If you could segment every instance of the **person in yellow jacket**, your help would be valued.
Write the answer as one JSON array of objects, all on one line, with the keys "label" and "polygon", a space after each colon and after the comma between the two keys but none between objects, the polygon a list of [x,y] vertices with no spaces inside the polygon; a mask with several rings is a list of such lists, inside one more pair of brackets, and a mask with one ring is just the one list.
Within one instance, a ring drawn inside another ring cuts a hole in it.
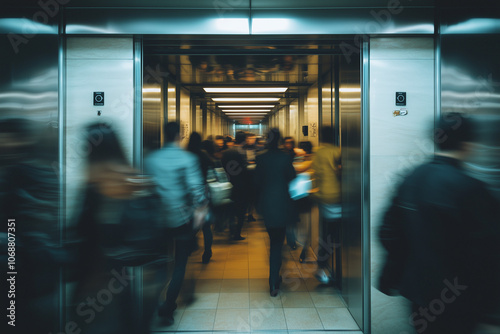
[{"label": "person in yellow jacket", "polygon": [[[342,211],[341,202],[341,152],[340,148],[334,145],[334,131],[332,127],[325,126],[321,129],[320,146],[314,156],[312,164],[312,169],[314,170],[317,190],[312,196],[318,203],[320,214],[320,229],[323,233],[319,243],[318,256],[318,267],[315,276],[321,283],[327,284],[332,282],[332,277],[335,277],[335,281],[340,284],[341,270],[340,262],[341,258],[340,251],[340,232]],[[330,277],[326,271],[328,259],[335,252],[335,273]]]}]

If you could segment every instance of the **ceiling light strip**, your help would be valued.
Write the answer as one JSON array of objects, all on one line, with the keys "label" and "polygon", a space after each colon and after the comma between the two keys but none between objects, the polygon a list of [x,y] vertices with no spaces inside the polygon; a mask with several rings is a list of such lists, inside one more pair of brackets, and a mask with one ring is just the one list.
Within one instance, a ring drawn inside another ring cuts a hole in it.
[{"label": "ceiling light strip", "polygon": [[273,108],[276,106],[274,105],[218,105],[218,107],[222,109],[225,108]]},{"label": "ceiling light strip", "polygon": [[211,99],[215,102],[276,102],[280,100],[280,98],[213,98]]},{"label": "ceiling light strip", "polygon": [[207,88],[202,88],[208,93],[283,93],[287,91],[289,87],[260,87],[248,88],[250,87],[242,88],[235,88],[237,87],[229,88],[230,87],[225,88],[205,87]]},{"label": "ceiling light strip", "polygon": [[269,112],[272,110],[268,109],[224,109],[223,112]]}]

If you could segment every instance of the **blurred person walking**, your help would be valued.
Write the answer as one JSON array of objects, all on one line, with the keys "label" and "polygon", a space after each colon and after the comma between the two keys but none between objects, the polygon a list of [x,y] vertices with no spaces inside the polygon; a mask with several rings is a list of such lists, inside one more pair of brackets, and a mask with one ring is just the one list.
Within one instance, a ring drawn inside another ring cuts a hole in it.
[{"label": "blurred person walking", "polygon": [[[390,295],[398,293],[412,301],[410,321],[418,333],[435,334],[451,333],[458,334],[473,333],[479,323],[500,324],[500,223],[499,204],[483,183],[467,175],[462,165],[471,152],[471,143],[474,139],[471,121],[457,113],[450,113],[442,116],[436,127],[433,140],[439,149],[432,160],[418,167],[405,178],[397,190],[390,206],[386,213],[379,234],[382,244],[389,253],[379,283],[380,291]],[[496,327],[495,333],[500,332],[500,327]]]},{"label": "blurred person walking", "polygon": [[203,178],[198,157],[193,153],[183,150],[180,146],[180,125],[176,122],[170,122],[165,125],[165,144],[163,148],[151,154],[145,161],[145,169],[151,175],[158,186],[158,191],[162,199],[163,210],[168,234],[175,242],[175,260],[174,271],[167,291],[166,300],[159,310],[159,314],[167,325],[174,323],[173,313],[177,306],[176,301],[183,283],[188,259],[192,249],[193,231],[193,219],[196,209],[206,205],[205,182]]},{"label": "blurred person walking", "polygon": [[[80,238],[76,277],[78,278],[73,297],[75,308],[70,317],[78,326],[82,333],[104,334],[117,333],[148,333],[150,320],[156,303],[152,306],[144,304],[144,312],[138,316],[134,310],[134,302],[132,298],[132,277],[126,267],[140,265],[136,260],[147,258],[146,262],[155,259],[155,254],[143,256],[145,248],[152,251],[153,247],[135,248],[136,241],[160,247],[157,239],[151,239],[152,233],[147,236],[149,240],[140,240],[142,232],[147,230],[155,224],[155,218],[159,218],[151,208],[144,210],[128,210],[143,200],[149,201],[149,196],[154,190],[154,186],[150,179],[141,175],[131,167],[115,133],[109,125],[101,123],[88,126],[86,141],[89,147],[86,189],[81,214],[76,226],[76,232]],[[105,294],[108,299],[101,299]]]},{"label": "blurred person walking", "polygon": [[[341,172],[341,153],[340,148],[334,145],[335,132],[332,127],[326,126],[321,128],[320,146],[315,154],[313,158],[312,167],[318,190],[313,194],[313,198],[318,202],[322,226],[321,227],[321,238],[318,251],[317,269],[315,276],[322,284],[330,284],[333,279],[336,284],[341,284],[341,270],[342,266],[341,261],[341,219],[342,215],[340,174]],[[328,260],[333,253],[334,255],[335,263],[333,276],[327,275],[328,267]]]},{"label": "blurred person walking", "polygon": [[[254,179],[255,162],[257,152],[256,147],[256,135],[252,133],[248,133],[245,140],[245,145],[242,145],[246,155],[248,175],[249,179],[252,180]],[[249,182],[248,186],[249,192],[248,198],[247,219],[248,222],[252,222],[256,221],[253,215],[255,200],[255,191],[254,187],[253,182]]]},{"label": "blurred person walking", "polygon": [[245,144],[246,134],[240,131],[236,133],[235,143],[233,147],[224,152],[222,159],[222,164],[229,178],[229,180],[233,186],[231,198],[233,200],[231,217],[230,220],[230,236],[232,240],[238,241],[246,239],[240,235],[241,233],[247,208],[249,195],[250,181],[248,175],[246,156],[245,152],[242,147]]},{"label": "blurred person walking", "polygon": [[[4,226],[0,231],[0,258],[7,269],[8,258],[13,259],[15,268],[7,271],[19,273],[14,276],[7,275],[0,285],[8,296],[1,305],[6,309],[15,307],[15,321],[8,316],[12,313],[7,311],[6,322],[11,322],[20,333],[48,332],[57,330],[58,321],[57,302],[59,296],[60,278],[61,270],[69,268],[72,258],[60,239],[58,219],[59,215],[59,178],[52,164],[57,158],[57,128],[46,126],[42,127],[34,121],[18,118],[0,120],[0,215]],[[15,293],[9,292],[15,282]],[[10,305],[8,301],[15,301],[15,305]]]},{"label": "blurred person walking", "polygon": [[[206,182],[207,178],[208,170],[215,167],[214,163],[210,157],[207,152],[202,149],[202,139],[200,134],[194,131],[190,136],[188,145],[187,150],[192,153],[196,155],[198,158],[201,169],[203,181],[204,181],[206,187]],[[212,255],[212,250],[213,236],[211,228],[211,218],[203,224],[202,229],[204,240],[204,252],[202,256],[202,263],[208,263]],[[208,215],[212,217],[213,210],[210,210],[211,214]]]},{"label": "blurred person walking", "polygon": [[297,214],[292,199],[290,198],[288,186],[289,182],[295,178],[296,174],[290,157],[279,149],[278,145],[281,137],[278,129],[274,128],[269,131],[268,138],[267,151],[257,157],[257,164],[255,172],[255,184],[257,195],[257,211],[263,217],[266,228],[270,238],[270,271],[269,278],[270,294],[273,298],[278,295],[281,281],[280,271],[282,262],[282,256],[281,252],[285,237],[287,226],[297,220]]}]

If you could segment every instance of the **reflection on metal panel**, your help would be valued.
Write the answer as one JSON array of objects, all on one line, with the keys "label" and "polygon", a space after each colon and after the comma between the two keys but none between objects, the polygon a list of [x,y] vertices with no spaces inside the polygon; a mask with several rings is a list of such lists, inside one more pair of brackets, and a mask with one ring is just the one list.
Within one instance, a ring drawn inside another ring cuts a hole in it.
[{"label": "reflection on metal panel", "polygon": [[441,45],[441,103],[442,113],[451,112],[460,112],[471,115],[472,119],[478,123],[478,140],[468,166],[473,176],[483,181],[500,197],[500,141],[498,133],[498,127],[500,123],[500,69],[496,66],[500,57],[500,35],[481,34],[479,35],[443,35]]},{"label": "reflection on metal panel", "polygon": [[429,8],[407,8],[399,7],[392,9],[373,9],[369,8],[361,9],[334,9],[280,10],[252,10],[252,34],[352,34],[356,35],[371,34],[434,34],[433,10]]},{"label": "reflection on metal panel", "polygon": [[362,207],[361,180],[362,166],[361,153],[361,121],[360,64],[359,59],[348,63],[343,56],[340,62],[340,79],[339,98],[340,102],[342,165],[342,202],[343,208],[342,231],[342,294],[353,317],[361,328],[363,328],[363,292],[362,259],[362,228],[361,211]]},{"label": "reflection on metal panel", "polygon": [[17,52],[13,49],[5,35],[0,35],[0,77],[0,116],[5,117],[19,117],[47,123],[52,122],[56,124],[58,120],[58,41],[56,35],[40,35],[26,43]]},{"label": "reflection on metal panel", "polygon": [[216,35],[223,34],[235,35],[248,34],[278,34],[282,35],[299,34],[351,34],[355,35],[372,34],[434,34],[434,12],[432,8],[418,8],[398,6],[392,7],[388,6],[384,8],[354,8],[318,9],[265,9],[256,9],[248,10],[232,8],[227,11],[191,9],[101,9],[76,9],[68,8],[67,17],[66,34],[177,34],[181,35],[192,34],[203,35],[212,34]]},{"label": "reflection on metal panel", "polygon": [[[267,0],[252,0],[252,8],[305,8],[338,8],[369,7],[373,7],[386,8],[392,4],[386,0],[359,0],[355,1],[349,0],[310,0],[306,1],[300,0],[275,0],[271,1]],[[434,5],[434,0],[419,0],[417,4],[411,0],[401,0],[397,2],[397,6],[407,7],[405,6],[419,7],[430,6]]]},{"label": "reflection on metal panel", "polygon": [[123,9],[101,9],[97,10],[87,9],[69,10],[67,12],[66,34],[203,34],[249,34],[248,18],[250,13],[246,10],[233,10],[220,16],[217,11],[199,10],[182,10],[178,9],[166,10],[159,10],[143,9],[139,10]]},{"label": "reflection on metal panel", "polygon": [[164,93],[162,89],[163,85],[159,83],[155,84],[145,83],[142,90],[143,112],[143,141],[144,157],[150,151],[160,148],[162,143],[162,133],[161,129],[164,122],[164,113],[163,109],[164,103],[163,99]]},{"label": "reflection on metal panel", "polygon": [[[0,174],[2,210],[11,209],[9,213],[1,212],[3,217],[18,219],[17,240],[23,240],[23,250],[31,249],[30,255],[26,255],[22,258],[25,262],[36,263],[22,268],[30,276],[37,275],[37,280],[32,280],[45,288],[41,290],[26,286],[30,281],[23,280],[24,286],[20,284],[17,288],[32,291],[22,301],[31,322],[35,323],[40,332],[57,331],[63,305],[62,282],[59,278],[62,272],[57,262],[45,255],[36,257],[32,254],[54,249],[63,243],[62,235],[61,192],[62,186],[58,144],[59,140],[58,63],[59,48],[57,35],[39,35],[22,45],[16,53],[6,35],[0,33],[0,121],[2,125],[0,144]],[[15,201],[15,207],[4,207],[8,202],[5,196],[11,196]],[[39,268],[50,267],[50,276]],[[16,186],[15,191],[6,187],[9,183]],[[12,171],[21,176],[12,178]],[[33,314],[38,315],[34,321]]]},{"label": "reflection on metal panel", "polygon": [[474,7],[459,5],[451,3],[440,8],[440,31],[442,35],[453,34],[496,34],[500,33],[500,12],[498,9],[498,3],[494,1],[490,1],[489,4],[484,4],[474,3]]},{"label": "reflection on metal panel", "polygon": [[41,6],[29,9],[14,9],[2,8],[0,15],[0,34],[10,34],[6,36],[2,36],[2,39],[9,39],[9,41],[16,43],[25,44],[40,35],[47,34],[58,35],[58,21],[59,9],[44,10]]}]

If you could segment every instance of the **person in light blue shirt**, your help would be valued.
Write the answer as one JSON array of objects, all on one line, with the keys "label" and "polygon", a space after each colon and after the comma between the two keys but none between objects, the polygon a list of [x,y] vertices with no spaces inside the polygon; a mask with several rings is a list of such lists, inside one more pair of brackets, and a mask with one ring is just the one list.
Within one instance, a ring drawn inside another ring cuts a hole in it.
[{"label": "person in light blue shirt", "polygon": [[175,241],[175,262],[173,275],[168,289],[165,303],[159,308],[159,314],[167,325],[174,324],[173,313],[176,308],[176,301],[184,279],[187,261],[191,251],[194,234],[192,223],[193,215],[196,209],[206,204],[205,184],[197,156],[185,150],[180,147],[180,124],[175,122],[171,122],[165,125],[165,144],[163,148],[151,154],[145,161],[145,171],[152,176],[157,185],[157,189],[162,199],[165,222],[168,229],[168,233]]}]

